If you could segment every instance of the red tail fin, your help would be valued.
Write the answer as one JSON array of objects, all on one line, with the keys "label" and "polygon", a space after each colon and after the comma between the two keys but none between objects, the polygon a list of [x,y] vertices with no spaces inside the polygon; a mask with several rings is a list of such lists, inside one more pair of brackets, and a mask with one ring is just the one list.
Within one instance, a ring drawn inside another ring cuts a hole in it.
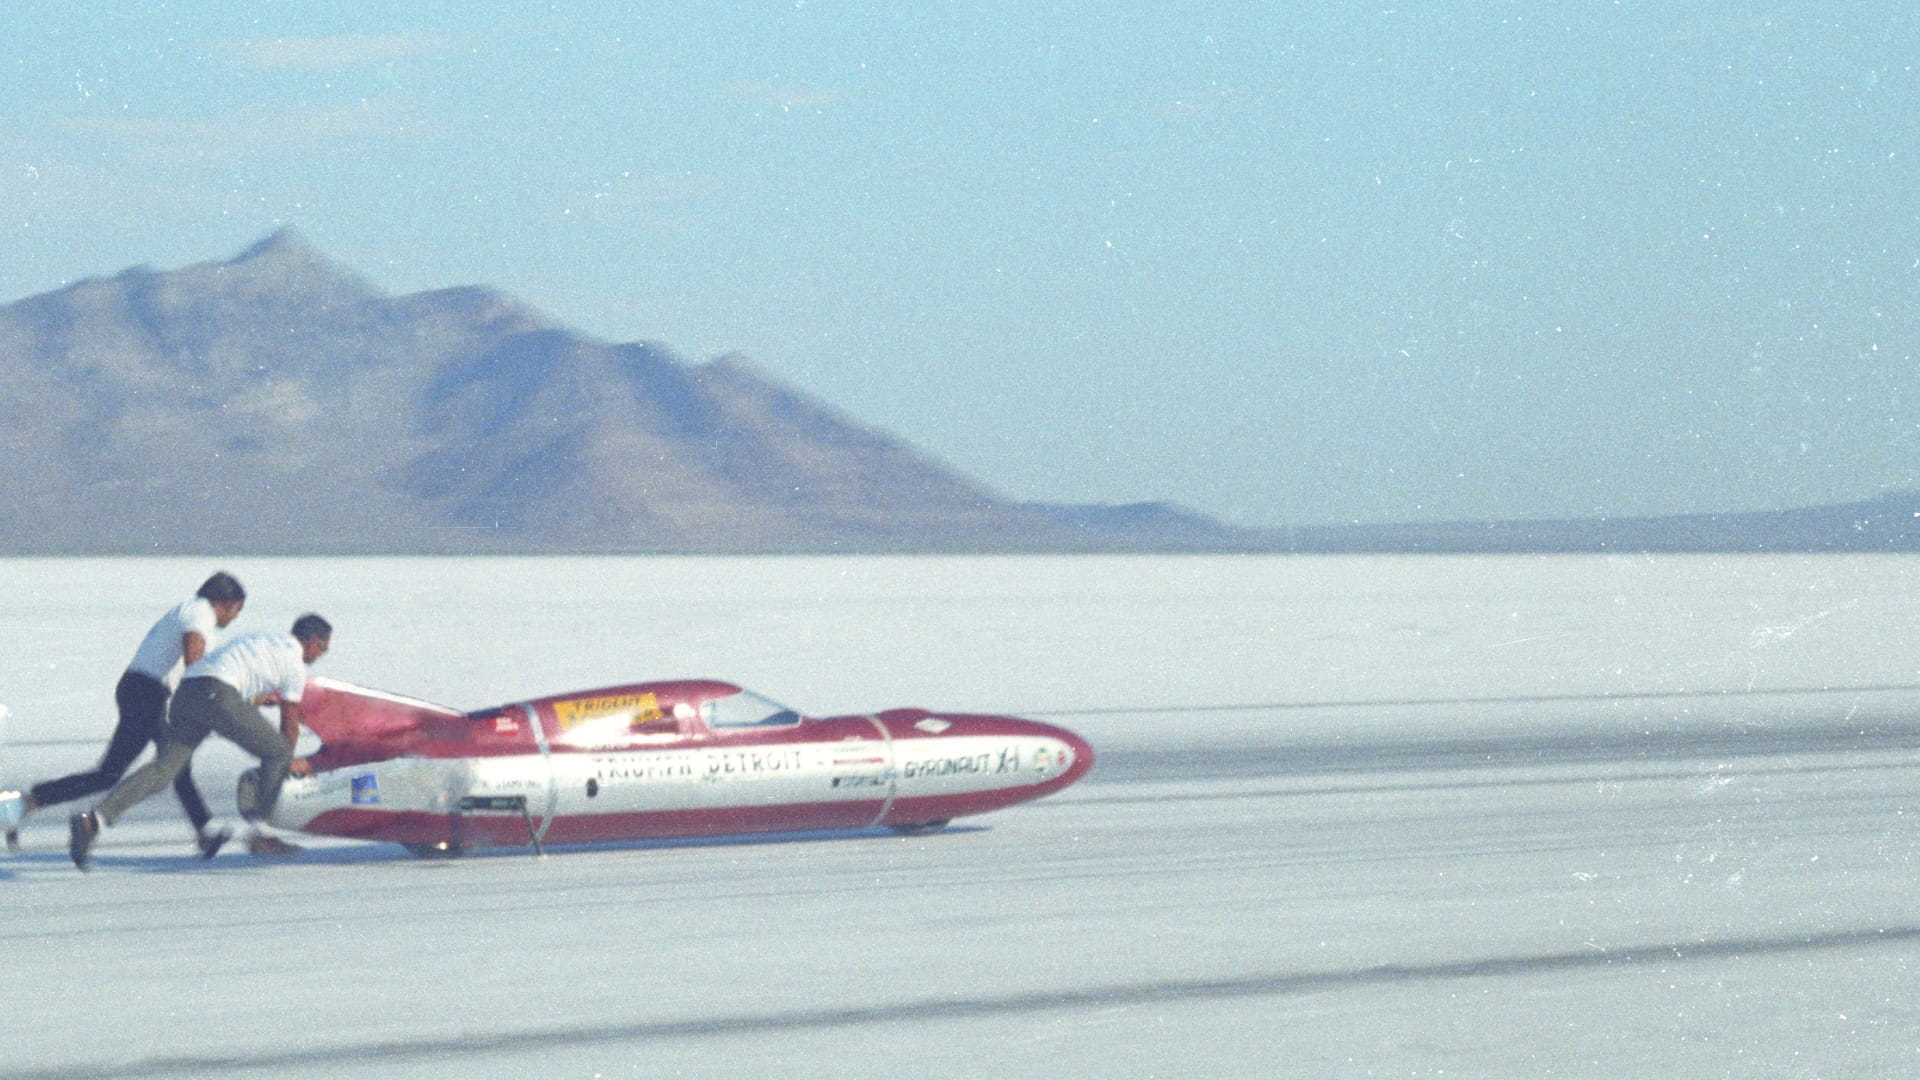
[{"label": "red tail fin", "polygon": [[399,752],[434,721],[456,720],[464,716],[459,710],[320,677],[309,679],[301,704],[301,720],[331,748],[349,744],[369,748],[380,746]]}]

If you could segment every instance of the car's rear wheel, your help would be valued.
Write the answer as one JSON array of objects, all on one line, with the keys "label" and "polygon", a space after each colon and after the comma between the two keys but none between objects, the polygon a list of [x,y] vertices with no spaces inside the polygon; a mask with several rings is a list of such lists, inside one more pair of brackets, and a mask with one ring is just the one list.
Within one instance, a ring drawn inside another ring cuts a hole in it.
[{"label": "car's rear wheel", "polygon": [[931,821],[907,824],[896,824],[888,826],[892,831],[900,835],[907,836],[921,835],[939,831],[949,825],[951,819],[938,819]]}]

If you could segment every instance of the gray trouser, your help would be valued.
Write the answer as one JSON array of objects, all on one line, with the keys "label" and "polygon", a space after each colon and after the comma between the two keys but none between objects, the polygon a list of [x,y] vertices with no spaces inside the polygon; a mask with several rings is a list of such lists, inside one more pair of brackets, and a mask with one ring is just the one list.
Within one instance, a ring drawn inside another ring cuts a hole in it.
[{"label": "gray trouser", "polygon": [[210,732],[220,734],[260,760],[256,817],[264,821],[270,814],[288,772],[292,751],[285,736],[231,686],[210,676],[184,679],[172,698],[166,727],[157,758],[120,781],[93,811],[102,824],[110,824],[136,804],[168,787],[188,764],[195,749]]}]

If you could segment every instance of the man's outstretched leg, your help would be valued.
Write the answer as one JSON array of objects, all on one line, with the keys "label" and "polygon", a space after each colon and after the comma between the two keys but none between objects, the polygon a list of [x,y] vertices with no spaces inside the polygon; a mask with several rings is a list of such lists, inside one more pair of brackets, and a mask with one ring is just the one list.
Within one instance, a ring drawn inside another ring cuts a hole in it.
[{"label": "man's outstretched leg", "polygon": [[155,759],[126,777],[91,811],[73,815],[69,821],[69,853],[76,866],[83,870],[90,869],[91,850],[102,828],[109,826],[134,805],[168,787],[188,764],[195,749],[204,736],[204,729],[176,726],[161,746],[159,755]]}]

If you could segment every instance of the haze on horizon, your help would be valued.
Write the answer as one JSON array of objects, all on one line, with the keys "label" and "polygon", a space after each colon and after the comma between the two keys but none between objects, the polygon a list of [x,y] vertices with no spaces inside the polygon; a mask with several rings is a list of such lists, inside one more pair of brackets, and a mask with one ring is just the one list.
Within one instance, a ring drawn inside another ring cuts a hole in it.
[{"label": "haze on horizon", "polygon": [[84,2],[0,10],[14,60],[0,68],[7,120],[0,128],[0,304],[143,263],[165,268],[230,257],[283,225],[391,292],[486,283],[594,337],[658,342],[689,360],[734,353],[1014,498],[1067,502],[1173,501],[1246,526],[1788,509],[1920,486],[1920,74],[1911,55],[1920,17],[1893,2],[1787,3],[1759,13],[1707,4],[1332,4],[1293,12],[1226,3],[929,6],[810,2],[610,10],[583,1],[406,7],[360,2],[172,5]]}]

